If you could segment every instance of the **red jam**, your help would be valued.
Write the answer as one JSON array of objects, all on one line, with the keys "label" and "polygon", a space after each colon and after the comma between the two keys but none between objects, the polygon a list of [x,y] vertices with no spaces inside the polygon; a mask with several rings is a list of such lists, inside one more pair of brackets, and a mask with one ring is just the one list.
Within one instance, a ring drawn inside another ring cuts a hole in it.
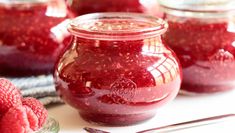
[{"label": "red jam", "polygon": [[164,42],[172,48],[176,53],[182,65],[183,69],[183,80],[182,89],[189,92],[204,93],[208,93],[229,90],[235,88],[235,58],[234,60],[235,52],[235,21],[228,18],[219,18],[215,19],[207,18],[202,19],[198,18],[193,18],[179,17],[166,14],[166,19],[169,24],[169,29],[166,33],[163,38]]},{"label": "red jam", "polygon": [[31,75],[48,73],[52,71],[55,61],[59,54],[64,48],[69,40],[69,34],[66,29],[66,25],[68,24],[66,7],[61,0],[48,0],[48,2],[40,2],[32,0],[30,1],[20,1],[16,0],[3,3],[5,2],[0,2],[0,68],[0,75],[12,75],[16,76]]},{"label": "red jam", "polygon": [[67,0],[67,2],[69,9],[77,15],[88,14],[86,13],[105,12],[130,12],[145,13],[153,15],[160,15],[158,9],[159,9],[158,6],[157,0],[71,0],[73,1]]},{"label": "red jam", "polygon": [[148,119],[154,116],[157,109],[170,101],[177,95],[181,81],[181,70],[173,52],[162,43],[160,35],[167,29],[166,24],[162,21],[157,19],[149,20],[149,17],[140,16],[135,14],[131,14],[127,15],[118,13],[103,13],[99,14],[92,14],[79,17],[71,23],[70,32],[74,35],[73,40],[67,50],[59,60],[55,70],[55,81],[57,90],[62,99],[72,106],[78,109],[80,114],[85,120],[103,124],[116,125],[125,125],[137,123]]}]

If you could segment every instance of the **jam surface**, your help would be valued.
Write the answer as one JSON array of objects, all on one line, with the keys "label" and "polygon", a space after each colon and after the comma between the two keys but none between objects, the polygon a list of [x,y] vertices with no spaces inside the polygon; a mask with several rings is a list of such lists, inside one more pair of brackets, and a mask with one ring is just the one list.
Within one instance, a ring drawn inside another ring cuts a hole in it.
[{"label": "jam surface", "polygon": [[0,75],[7,75],[22,76],[27,75],[42,74],[51,72],[53,68],[55,61],[59,54],[65,47],[69,40],[69,33],[67,32],[66,25],[68,24],[66,7],[61,5],[59,1],[51,3],[33,3],[13,4],[5,4],[0,2],[0,67]]},{"label": "jam surface", "polygon": [[145,1],[137,0],[104,0],[100,1],[94,0],[75,0],[71,1],[67,0],[68,5],[69,9],[77,15],[88,14],[86,13],[105,12],[128,12],[147,13],[153,15],[160,15],[158,5],[156,0],[149,0]]},{"label": "jam surface", "polygon": [[[125,125],[137,123],[150,118],[154,116],[156,109],[173,99],[177,95],[181,81],[180,69],[174,53],[162,44],[160,36],[146,39],[132,40],[131,38],[128,40],[99,40],[82,38],[77,36],[58,62],[55,72],[55,78],[56,88],[59,94],[66,102],[79,110],[81,116],[86,120],[99,123],[113,125]],[[145,28],[146,24],[134,22],[131,27],[130,23],[126,23],[121,21],[113,21],[108,24],[100,22],[91,26],[86,26],[86,27],[97,30],[101,29],[105,30],[109,30],[114,32],[118,30],[129,30],[133,27],[138,29],[141,25]],[[130,24],[127,29],[126,24]],[[120,24],[115,26],[118,22]]]},{"label": "jam surface", "polygon": [[235,54],[235,22],[227,19],[223,20],[219,19],[212,20],[208,19],[203,20],[195,18],[186,18],[174,17],[169,15],[166,18],[169,24],[169,29],[166,33],[163,38],[164,42],[172,48],[176,53],[182,65],[183,69],[183,77],[182,90],[190,92],[203,93],[207,93],[223,91],[233,89],[235,86],[235,72],[234,70],[235,66],[235,62],[234,58]]}]

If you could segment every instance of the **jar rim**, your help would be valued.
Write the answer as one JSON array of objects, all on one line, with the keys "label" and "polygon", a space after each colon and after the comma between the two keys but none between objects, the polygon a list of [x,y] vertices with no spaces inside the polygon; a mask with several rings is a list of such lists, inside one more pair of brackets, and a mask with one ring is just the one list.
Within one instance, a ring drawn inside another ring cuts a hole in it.
[{"label": "jar rim", "polygon": [[32,4],[40,4],[47,3],[53,0],[1,0],[0,3],[1,6],[2,4],[5,5],[17,5]]},{"label": "jar rim", "polygon": [[154,37],[162,34],[166,31],[168,26],[166,22],[162,19],[151,16],[138,13],[133,13],[115,12],[111,12],[107,13],[93,13],[80,16],[76,18],[71,21],[68,27],[68,31],[72,34],[79,37],[84,38],[103,40],[135,40]]},{"label": "jar rim", "polygon": [[219,13],[226,12],[235,11],[235,0],[176,0],[158,0],[161,7],[169,9],[176,10],[192,12],[197,12],[202,13],[200,12],[207,13]]}]

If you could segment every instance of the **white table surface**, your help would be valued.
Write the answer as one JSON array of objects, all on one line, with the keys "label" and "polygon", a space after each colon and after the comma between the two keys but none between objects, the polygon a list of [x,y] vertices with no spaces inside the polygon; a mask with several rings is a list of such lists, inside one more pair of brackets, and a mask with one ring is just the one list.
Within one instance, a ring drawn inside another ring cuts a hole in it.
[{"label": "white table surface", "polygon": [[[190,96],[179,96],[172,102],[160,109],[157,113],[155,117],[143,123],[137,125],[122,127],[110,127],[100,126],[88,123],[86,121],[82,120],[77,111],[67,105],[59,105],[48,108],[49,112],[49,115],[59,121],[61,130],[60,129],[60,133],[86,133],[82,128],[87,126],[96,128],[108,131],[114,133],[133,133],[145,129],[162,126],[175,123],[201,118],[211,116],[224,114],[231,113],[235,113],[235,91],[228,92],[210,95]],[[207,133],[235,133],[235,121],[231,120],[233,121],[229,121],[207,126],[178,131],[174,133],[202,133],[200,132]]]}]

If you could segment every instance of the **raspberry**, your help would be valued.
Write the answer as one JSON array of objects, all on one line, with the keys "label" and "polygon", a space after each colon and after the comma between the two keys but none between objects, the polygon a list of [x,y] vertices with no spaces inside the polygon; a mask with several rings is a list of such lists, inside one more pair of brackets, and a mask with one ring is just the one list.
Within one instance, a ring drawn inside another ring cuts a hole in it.
[{"label": "raspberry", "polygon": [[40,127],[44,126],[43,125],[46,121],[48,114],[47,110],[46,110],[41,102],[34,98],[30,97],[26,98],[25,97],[22,101],[22,104],[31,108],[32,110],[36,115],[38,119],[38,123],[39,121],[38,126]]},{"label": "raspberry", "polygon": [[9,81],[6,79],[0,78],[0,117],[1,115],[3,116],[11,107],[16,106],[22,105],[21,99],[22,97],[19,90]]},{"label": "raspberry", "polygon": [[23,107],[27,110],[26,111],[28,120],[29,121],[30,127],[33,131],[37,131],[39,128],[39,123],[38,119],[36,115],[30,107],[26,106]]},{"label": "raspberry", "polygon": [[18,107],[13,107],[9,109],[9,110],[2,118],[0,122],[0,132],[3,133],[31,133],[39,128],[36,126],[38,125],[38,121],[37,117],[29,107],[21,106],[16,106]]}]

